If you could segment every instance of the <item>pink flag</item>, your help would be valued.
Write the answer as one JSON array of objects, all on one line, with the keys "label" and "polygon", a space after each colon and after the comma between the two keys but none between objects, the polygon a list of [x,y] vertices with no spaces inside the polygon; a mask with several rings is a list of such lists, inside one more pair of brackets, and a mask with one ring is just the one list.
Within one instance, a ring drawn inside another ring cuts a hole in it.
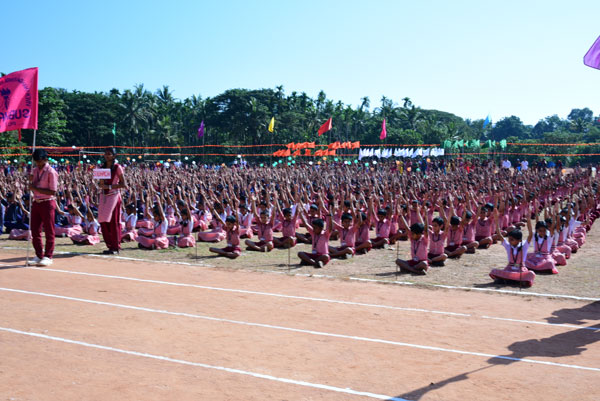
[{"label": "pink flag", "polygon": [[382,130],[380,134],[380,140],[382,140],[386,138],[387,137],[386,124],[385,118],[384,117],[382,124]]},{"label": "pink flag", "polygon": [[38,67],[12,73],[0,78],[0,132],[24,129],[38,129]]},{"label": "pink flag", "polygon": [[199,127],[198,132],[198,138],[200,138],[204,136],[204,133],[205,127],[203,119]]},{"label": "pink flag", "polygon": [[599,37],[588,51],[584,57],[584,64],[588,66],[593,68],[600,69],[600,37]]}]

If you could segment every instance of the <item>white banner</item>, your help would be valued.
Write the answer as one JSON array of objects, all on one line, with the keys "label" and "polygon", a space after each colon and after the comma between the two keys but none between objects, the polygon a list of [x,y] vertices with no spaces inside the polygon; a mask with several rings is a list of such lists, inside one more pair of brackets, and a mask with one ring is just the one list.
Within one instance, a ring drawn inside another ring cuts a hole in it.
[{"label": "white banner", "polygon": [[93,172],[93,179],[110,179],[111,177],[111,169],[94,169]]},{"label": "white banner", "polygon": [[429,147],[425,148],[405,148],[401,149],[385,148],[376,149],[370,148],[363,148],[359,149],[359,155],[358,159],[360,160],[365,157],[375,157],[379,158],[400,157],[412,158],[421,157],[433,157],[444,156],[445,152],[444,148],[434,148]]}]

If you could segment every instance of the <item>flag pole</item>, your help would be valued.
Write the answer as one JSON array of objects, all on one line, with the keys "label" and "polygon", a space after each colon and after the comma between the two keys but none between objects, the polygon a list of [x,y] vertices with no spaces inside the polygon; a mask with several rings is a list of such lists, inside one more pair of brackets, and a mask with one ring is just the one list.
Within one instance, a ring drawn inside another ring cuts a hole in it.
[{"label": "flag pole", "polygon": [[[33,203],[33,193],[31,189],[29,189],[29,232],[27,245],[26,256],[26,266],[30,265],[29,264],[29,253],[32,240],[32,234],[31,219]],[[34,161],[33,160],[33,154],[35,151],[36,143],[37,129],[34,129],[33,142],[32,146],[32,150],[31,173],[34,167],[33,165]]]},{"label": "flag pole", "polygon": [[274,133],[270,133],[270,138],[272,138],[268,141],[270,141],[270,146],[269,163],[272,167],[272,156],[273,154],[272,149],[273,143],[272,134]]}]

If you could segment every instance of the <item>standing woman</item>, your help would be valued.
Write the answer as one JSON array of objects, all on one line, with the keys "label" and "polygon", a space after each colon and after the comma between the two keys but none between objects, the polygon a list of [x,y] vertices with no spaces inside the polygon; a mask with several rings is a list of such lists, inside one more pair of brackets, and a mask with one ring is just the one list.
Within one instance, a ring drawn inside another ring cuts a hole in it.
[{"label": "standing woman", "polygon": [[121,205],[122,201],[121,196],[120,189],[126,186],[122,167],[115,162],[116,152],[115,148],[107,147],[104,153],[105,162],[101,168],[111,169],[111,178],[100,181],[99,187],[102,191],[100,195],[98,209],[98,221],[100,222],[102,234],[108,249],[102,252],[105,254],[118,254],[120,249],[121,229],[120,225],[121,217]]},{"label": "standing woman", "polygon": [[[33,153],[33,159],[36,167],[32,171],[30,178],[30,189],[33,193],[33,203],[31,207],[31,226],[32,242],[36,255],[28,264],[42,266],[50,266],[52,262],[55,240],[54,224],[56,203],[55,200],[58,182],[58,174],[47,162],[48,156],[46,150],[42,149],[36,149]],[[46,239],[45,251],[42,248],[42,240],[41,238],[42,226],[44,230]]]}]

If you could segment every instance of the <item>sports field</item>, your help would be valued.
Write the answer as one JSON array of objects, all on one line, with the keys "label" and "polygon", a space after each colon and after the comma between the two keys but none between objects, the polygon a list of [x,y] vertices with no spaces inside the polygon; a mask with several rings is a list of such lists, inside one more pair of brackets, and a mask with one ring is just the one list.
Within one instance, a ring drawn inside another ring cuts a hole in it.
[{"label": "sports field", "polygon": [[0,400],[8,400],[342,400],[367,399],[414,400],[598,400],[600,372],[600,301],[592,297],[559,297],[497,293],[492,288],[476,291],[407,285],[383,285],[379,283],[218,268],[206,265],[160,263],[59,254],[50,268],[24,267],[24,251],[4,249],[0,250]]}]

